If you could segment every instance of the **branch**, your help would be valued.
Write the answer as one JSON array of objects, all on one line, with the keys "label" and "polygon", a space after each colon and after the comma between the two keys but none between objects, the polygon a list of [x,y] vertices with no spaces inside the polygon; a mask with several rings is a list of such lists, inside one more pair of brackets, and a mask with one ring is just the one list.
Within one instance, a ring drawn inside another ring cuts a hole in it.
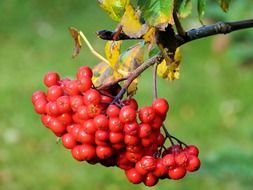
[{"label": "branch", "polygon": [[233,22],[219,22],[215,24],[206,26],[203,26],[197,29],[192,29],[186,32],[185,36],[178,35],[176,36],[177,40],[177,45],[180,46],[191,41],[206,37],[219,34],[226,34],[235,31],[248,28],[253,27],[253,19],[249,19],[251,20],[245,20]]},{"label": "branch", "polygon": [[[185,35],[182,35],[178,34],[176,35],[177,43],[177,47],[181,46],[182,45],[191,41],[210,36],[220,34],[226,34],[235,31],[239,30],[253,27],[253,19],[248,19],[250,20],[244,20],[232,22],[219,22],[215,24],[201,27],[196,29],[192,29],[188,31],[186,31]],[[102,39],[107,40],[113,40],[113,36],[115,35],[115,32],[110,31],[106,30],[102,30],[97,32],[97,36]],[[122,34],[121,32],[116,40],[133,40],[142,39],[142,37],[138,38],[131,38],[124,33],[122,31]]]},{"label": "branch", "polygon": [[112,104],[118,102],[123,96],[134,79],[138,77],[144,71],[148,68],[156,63],[160,63],[161,62],[163,57],[161,53],[159,51],[159,53],[146,61],[136,69],[127,76],[127,79],[125,84],[113,101]]}]

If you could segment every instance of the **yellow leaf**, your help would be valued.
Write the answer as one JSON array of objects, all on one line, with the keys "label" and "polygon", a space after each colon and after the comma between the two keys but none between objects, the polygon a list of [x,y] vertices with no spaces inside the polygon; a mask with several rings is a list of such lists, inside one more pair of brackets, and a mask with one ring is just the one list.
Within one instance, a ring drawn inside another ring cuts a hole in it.
[{"label": "yellow leaf", "polygon": [[145,42],[151,43],[155,41],[155,28],[154,27],[150,27],[147,32],[143,35],[143,40],[144,38]]},{"label": "yellow leaf", "polygon": [[132,96],[136,93],[138,84],[138,78],[136,78],[136,79],[132,81],[132,82],[128,88],[127,90],[127,94],[128,96]]},{"label": "yellow leaf", "polygon": [[180,74],[179,70],[180,72],[179,64],[180,66],[181,58],[182,58],[181,53],[179,48],[177,48],[174,57],[174,61],[171,63],[167,63],[165,60],[165,59],[158,65],[157,72],[158,75],[163,78],[169,80],[179,79]]},{"label": "yellow leaf", "polygon": [[148,29],[148,27],[146,24],[142,24],[140,21],[140,14],[137,10],[136,12],[134,8],[131,4],[128,4],[125,8],[125,12],[121,19],[120,24],[122,25],[122,29],[124,33],[130,37],[135,38],[141,37]]},{"label": "yellow leaf", "polygon": [[123,41],[108,41],[105,46],[105,51],[106,57],[110,64],[113,69],[118,61],[120,54],[120,49],[122,42]]},{"label": "yellow leaf", "polygon": [[98,0],[99,3],[101,7],[102,8],[106,11],[111,18],[116,21],[119,22],[125,11],[125,7],[129,4],[129,0]]}]

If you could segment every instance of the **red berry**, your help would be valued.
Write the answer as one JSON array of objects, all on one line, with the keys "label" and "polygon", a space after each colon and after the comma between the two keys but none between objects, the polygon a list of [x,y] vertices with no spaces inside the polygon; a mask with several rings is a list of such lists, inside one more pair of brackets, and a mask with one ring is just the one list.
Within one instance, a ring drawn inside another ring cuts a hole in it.
[{"label": "red berry", "polygon": [[37,91],[33,93],[32,96],[32,102],[34,105],[36,101],[40,99],[42,99],[46,100],[46,94],[42,91]]},{"label": "red berry", "polygon": [[130,135],[125,135],[124,141],[126,145],[137,145],[138,144],[140,140],[139,137],[134,136]]},{"label": "red berry", "polygon": [[120,108],[115,105],[109,105],[106,111],[106,113],[110,118],[117,117],[118,117],[120,110]]},{"label": "red berry", "polygon": [[143,154],[141,150],[140,152],[126,152],[126,156],[129,161],[136,163],[141,159]]},{"label": "red berry", "polygon": [[174,168],[176,165],[175,159],[173,154],[169,154],[165,155],[162,159],[164,160],[162,161],[163,165],[167,168]]},{"label": "red berry", "polygon": [[69,133],[71,133],[77,141],[79,133],[79,132],[81,129],[81,125],[77,124],[73,124],[75,125],[71,125],[67,127],[68,134]]},{"label": "red berry", "polygon": [[167,175],[168,171],[168,170],[164,164],[163,165],[163,160],[162,158],[158,158],[156,164],[156,166],[153,172],[154,175],[159,178],[160,177],[165,176],[163,175]]},{"label": "red berry", "polygon": [[130,152],[134,152],[135,153],[139,152],[144,148],[140,145],[129,145],[126,147],[126,151]]},{"label": "red berry", "polygon": [[94,124],[97,129],[106,130],[109,128],[108,124],[109,122],[107,118],[104,114],[101,114],[97,115],[94,119]]},{"label": "red berry", "polygon": [[169,108],[169,105],[166,99],[162,98],[157,98],[159,99],[154,100],[152,104],[153,109],[155,110],[156,114],[161,115],[161,116],[166,115],[167,112]]},{"label": "red berry", "polygon": [[160,146],[164,145],[165,139],[164,135],[159,132],[159,133],[156,138],[156,142],[158,146]]},{"label": "red berry", "polygon": [[85,132],[83,128],[81,128],[78,133],[77,137],[77,141],[78,141],[84,144],[93,144],[95,143],[95,139],[94,135],[91,135]]},{"label": "red berry", "polygon": [[49,128],[54,132],[56,136],[61,136],[65,133],[66,127],[57,119],[51,119],[49,123]]},{"label": "red berry", "polygon": [[38,99],[34,104],[34,108],[36,112],[36,113],[41,114],[42,114],[46,113],[46,109],[47,101],[43,99]]},{"label": "red berry", "polygon": [[83,99],[81,95],[74,95],[76,96],[71,96],[70,99],[70,104],[73,111],[77,112],[78,108],[83,105]]},{"label": "red berry", "polygon": [[63,91],[61,87],[56,85],[52,85],[54,86],[49,87],[47,93],[47,99],[50,101],[56,101],[59,97],[63,95],[64,92]]},{"label": "red berry", "polygon": [[199,152],[198,148],[196,146],[192,145],[188,145],[185,149],[185,150],[187,153],[188,154],[196,156],[198,156]]},{"label": "red berry", "polygon": [[152,173],[148,173],[145,179],[144,178],[144,183],[145,185],[150,187],[156,185],[158,182],[158,178]]},{"label": "red berry", "polygon": [[112,156],[113,155],[113,151],[111,147],[107,146],[97,146],[96,149],[96,154],[98,158],[102,159],[106,159]]},{"label": "red berry", "polygon": [[77,79],[80,79],[85,77],[86,78],[91,78],[93,75],[92,70],[87,66],[83,66],[79,68],[77,73],[76,76]]},{"label": "red berry", "polygon": [[138,108],[138,104],[135,99],[131,99],[133,98],[125,100],[124,99],[123,104],[126,106],[128,106],[134,109],[135,110],[139,109]]},{"label": "red berry", "polygon": [[141,160],[141,162],[140,160],[142,166],[145,170],[150,171],[154,170],[156,167],[156,159],[152,156],[144,156]]},{"label": "red berry", "polygon": [[155,114],[155,110],[150,106],[144,106],[146,107],[142,107],[139,111],[139,119],[144,123],[149,123],[153,121],[156,115]]},{"label": "red berry", "polygon": [[113,100],[113,98],[105,95],[101,95],[101,103],[106,104],[110,104]]},{"label": "red berry", "polygon": [[95,133],[95,139],[101,141],[107,141],[109,138],[109,132],[104,130],[97,130]]},{"label": "red berry", "polygon": [[124,141],[124,134],[123,133],[111,132],[110,131],[109,138],[110,142],[114,144],[116,143],[120,143],[120,142]]},{"label": "red berry", "polygon": [[66,81],[64,85],[64,89],[65,93],[66,93],[71,96],[78,95],[80,94],[80,92],[78,88],[78,84],[77,80],[69,80],[71,81]]},{"label": "red berry", "polygon": [[90,120],[86,120],[83,124],[83,128],[86,133],[91,134],[95,134],[96,130],[97,130],[94,124],[94,123],[93,119],[88,119]]},{"label": "red berry", "polygon": [[111,132],[122,132],[123,130],[123,125],[120,121],[119,118],[115,117],[111,118],[109,120],[109,128]]},{"label": "red berry", "polygon": [[141,143],[144,147],[148,147],[152,145],[154,142],[154,140],[149,137],[144,137],[146,138],[141,138]]},{"label": "red berry", "polygon": [[149,172],[145,169],[144,169],[141,163],[141,161],[139,161],[135,164],[135,168],[139,174],[143,175],[143,176],[147,174]]},{"label": "red berry", "polygon": [[49,122],[50,124],[51,119],[53,119],[53,117],[48,115],[43,114],[42,116],[41,114],[41,122],[42,122],[44,126],[49,127]]},{"label": "red berry", "polygon": [[96,155],[96,151],[94,146],[88,144],[84,144],[79,146],[80,156],[81,160],[92,160]]},{"label": "red berry", "polygon": [[87,106],[88,108],[88,116],[91,118],[93,118],[100,114],[101,112],[102,111],[100,106],[99,105],[95,105],[91,104]]},{"label": "red berry", "polygon": [[122,153],[119,153],[118,157],[117,155],[116,163],[119,168],[126,170],[128,170],[134,167],[134,163],[131,162],[127,159],[126,154],[125,152],[120,152]]},{"label": "red berry", "polygon": [[185,166],[187,162],[187,160],[188,158],[186,153],[184,152],[180,152],[179,154],[175,154],[175,161],[178,166]]},{"label": "red berry", "polygon": [[92,86],[92,82],[90,78],[84,77],[77,80],[77,87],[80,92],[85,92],[91,88]]},{"label": "red berry", "polygon": [[59,73],[53,72],[48,72],[44,77],[44,84],[48,87],[50,87],[54,85],[58,85],[57,84],[60,79],[59,75],[57,74]]},{"label": "red berry", "polygon": [[194,156],[195,155],[190,155],[188,158],[188,162],[186,166],[186,170],[192,172],[197,171],[200,167],[201,163],[198,157]]},{"label": "red berry", "polygon": [[51,116],[55,116],[59,115],[59,110],[57,106],[56,102],[48,102],[46,106],[46,110],[47,114]]},{"label": "red berry", "polygon": [[100,93],[97,90],[93,89],[88,89],[90,90],[86,91],[83,97],[83,101],[85,105],[91,105],[89,104],[98,105],[100,103],[101,97]]},{"label": "red berry", "polygon": [[79,161],[83,161],[81,157],[80,156],[80,145],[78,145],[74,147],[71,151],[72,157],[77,160]]},{"label": "red berry", "polygon": [[134,168],[131,169],[126,171],[125,173],[129,181],[134,184],[138,184],[142,182],[143,178],[143,176],[137,172],[138,171]]},{"label": "red berry", "polygon": [[73,135],[69,133],[67,133],[63,135],[62,138],[62,143],[65,148],[70,149],[74,148],[77,144],[75,139]]},{"label": "red berry", "polygon": [[180,166],[172,169],[169,169],[168,174],[168,176],[172,179],[177,180],[183,178],[186,174],[186,169],[184,167]]},{"label": "red berry", "polygon": [[57,106],[60,113],[65,113],[71,111],[70,99],[69,96],[67,96],[63,95],[65,96],[60,96],[56,101]]},{"label": "red berry", "polygon": [[124,126],[124,130],[125,134],[130,135],[138,135],[139,127],[138,123],[135,121],[134,122],[128,123],[127,122]]},{"label": "red berry", "polygon": [[145,123],[143,123],[139,125],[139,134],[138,134],[140,138],[144,138],[150,136],[152,132],[152,129],[150,125]]},{"label": "red berry", "polygon": [[70,113],[64,113],[60,115],[56,118],[64,125],[70,125],[71,124],[73,120],[72,119],[72,114]]},{"label": "red berry", "polygon": [[160,129],[163,123],[163,120],[161,119],[162,118],[156,115],[155,117],[150,124],[153,129]]},{"label": "red berry", "polygon": [[79,106],[76,113],[77,113],[78,117],[83,120],[88,120],[89,118],[89,116],[88,111],[89,111],[87,106],[81,105],[83,106]]},{"label": "red berry", "polygon": [[123,106],[125,107],[122,107],[119,114],[119,118],[122,123],[130,123],[135,121],[136,119],[136,111],[132,108],[128,106]]}]

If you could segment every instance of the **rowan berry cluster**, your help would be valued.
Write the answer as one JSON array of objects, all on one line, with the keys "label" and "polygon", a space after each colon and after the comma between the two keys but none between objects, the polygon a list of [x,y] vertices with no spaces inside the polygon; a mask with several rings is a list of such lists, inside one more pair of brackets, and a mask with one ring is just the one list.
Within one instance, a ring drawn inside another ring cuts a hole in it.
[{"label": "rowan berry cluster", "polygon": [[196,171],[200,166],[200,162],[198,158],[198,149],[192,145],[183,147],[181,143],[175,144],[173,142],[171,147],[165,149],[165,140],[171,137],[162,133],[161,128],[166,117],[169,106],[166,100],[162,98],[155,99],[150,106],[145,106],[138,109],[138,105],[135,99],[131,98],[115,103],[114,99],[120,89],[119,85],[113,88],[101,90],[96,89],[92,83],[92,70],[86,66],[80,67],[76,75],[76,79],[72,80],[67,78],[61,79],[57,73],[53,72],[47,73],[44,78],[44,83],[48,88],[46,93],[42,91],[36,91],[32,96],[32,101],[35,111],[40,114],[42,123],[53,132],[56,136],[61,138],[62,143],[64,147],[71,150],[73,158],[79,161],[86,161],[91,164],[95,164],[99,163],[105,166],[116,166],[124,170],[129,181],[135,184],[143,182],[146,186],[152,186],[156,184],[159,179],[180,179],[184,177],[187,171]]}]

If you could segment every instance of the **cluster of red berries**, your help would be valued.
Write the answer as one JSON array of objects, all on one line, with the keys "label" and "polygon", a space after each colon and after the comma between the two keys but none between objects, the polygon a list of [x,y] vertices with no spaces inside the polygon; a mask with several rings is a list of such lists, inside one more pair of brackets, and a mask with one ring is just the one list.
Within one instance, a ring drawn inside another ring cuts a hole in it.
[{"label": "cluster of red berries", "polygon": [[54,133],[57,137],[61,137],[63,146],[71,150],[73,158],[79,161],[86,161],[91,164],[99,163],[105,166],[116,166],[124,170],[129,181],[136,184],[143,182],[148,186],[153,186],[161,179],[165,178],[178,179],[183,178],[187,171],[195,171],[199,168],[200,164],[198,157],[198,149],[194,146],[188,146],[183,149],[181,145],[174,145],[168,149],[164,149],[164,143],[166,139],[160,130],[166,117],[169,106],[165,99],[159,98],[153,101],[152,105],[143,107],[139,109],[136,100],[131,98],[116,104],[112,103],[120,88],[113,88],[105,90],[97,90],[92,83],[92,70],[86,66],[80,67],[76,75],[76,79],[72,80],[67,78],[61,80],[57,73],[53,72],[47,73],[44,78],[44,83],[48,88],[46,93],[42,91],[36,91],[32,96],[32,101],[35,111],[40,114],[42,123]]}]

